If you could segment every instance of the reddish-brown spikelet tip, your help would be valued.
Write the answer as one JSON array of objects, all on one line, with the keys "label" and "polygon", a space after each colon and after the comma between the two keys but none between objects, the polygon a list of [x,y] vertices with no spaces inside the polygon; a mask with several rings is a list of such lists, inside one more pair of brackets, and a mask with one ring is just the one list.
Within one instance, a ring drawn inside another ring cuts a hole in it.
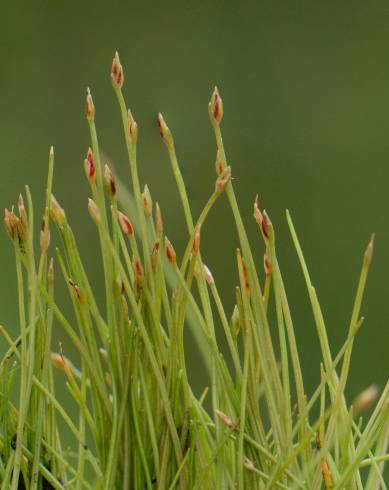
[{"label": "reddish-brown spikelet tip", "polygon": [[200,245],[201,231],[201,227],[202,226],[198,225],[195,230],[193,244],[193,251],[194,255],[197,255],[199,253]]},{"label": "reddish-brown spikelet tip", "polygon": [[101,216],[100,211],[96,203],[90,198],[88,198],[88,210],[90,215],[92,219],[97,225],[100,224],[101,220]]},{"label": "reddish-brown spikelet tip", "polygon": [[227,428],[232,428],[234,425],[230,417],[229,417],[223,412],[217,409],[215,409],[215,413],[217,416],[221,421]]},{"label": "reddish-brown spikelet tip", "polygon": [[145,183],[143,194],[142,192],[142,198],[144,210],[147,215],[150,216],[152,215],[152,210],[153,204],[150,192],[148,187]]},{"label": "reddish-brown spikelet tip", "polygon": [[173,146],[173,138],[171,132],[164,119],[161,112],[159,112],[157,116],[157,121],[159,129],[160,134],[167,147],[170,148]]},{"label": "reddish-brown spikelet tip", "polygon": [[49,247],[50,243],[51,236],[50,231],[48,219],[47,208],[46,211],[43,217],[42,222],[40,234],[40,244],[41,250],[44,254],[45,253]]},{"label": "reddish-brown spikelet tip", "polygon": [[72,378],[72,373],[68,360],[64,357],[62,353],[52,353],[51,356],[51,360],[54,367],[63,371],[68,378]]},{"label": "reddish-brown spikelet tip", "polygon": [[131,110],[128,110],[128,126],[129,136],[132,142],[135,143],[137,142],[138,132],[138,127],[136,121],[135,121],[131,112]]},{"label": "reddish-brown spikelet tip", "polygon": [[77,299],[80,301],[82,300],[82,295],[80,287],[71,279],[68,279],[68,283]]},{"label": "reddish-brown spikelet tip", "polygon": [[262,214],[262,224],[261,224],[263,235],[267,238],[269,238],[269,229],[270,221],[268,216],[265,210],[264,210]]},{"label": "reddish-brown spikelet tip", "polygon": [[23,227],[27,227],[27,215],[24,204],[23,198],[21,194],[19,194],[18,201],[18,208],[19,212],[20,220],[23,226]]},{"label": "reddish-brown spikelet tip", "polygon": [[86,96],[86,117],[89,122],[93,122],[95,115],[95,109],[92,96],[91,93],[89,86],[87,89]]},{"label": "reddish-brown spikelet tip", "polygon": [[4,221],[7,232],[11,239],[13,239],[15,235],[15,232],[13,224],[12,213],[6,208],[5,207],[4,214]]},{"label": "reddish-brown spikelet tip", "polygon": [[92,151],[89,147],[86,158],[84,161],[84,167],[86,176],[89,183],[91,184],[95,181],[96,177],[96,170],[94,156]]},{"label": "reddish-brown spikelet tip", "polygon": [[144,279],[144,271],[143,266],[139,258],[135,258],[133,262],[133,268],[136,279],[138,283],[142,283]]},{"label": "reddish-brown spikelet tip", "polygon": [[171,243],[168,239],[169,238],[165,237],[165,250],[167,258],[172,265],[175,265],[176,263],[176,254],[173,247]]},{"label": "reddish-brown spikelet tip", "polygon": [[209,110],[210,108],[210,115],[212,119],[215,124],[219,125],[223,117],[223,103],[218,90],[216,86],[215,87],[211,97],[210,105]]},{"label": "reddish-brown spikelet tip", "polygon": [[117,88],[121,89],[123,85],[124,79],[124,75],[122,65],[121,65],[118,52],[116,51],[115,55],[113,59],[111,71],[111,76],[113,81]]},{"label": "reddish-brown spikelet tip", "polygon": [[109,164],[105,164],[104,169],[104,176],[106,187],[108,193],[111,198],[115,198],[117,190],[116,189],[116,182],[111,170],[108,165]]},{"label": "reddish-brown spikelet tip", "polygon": [[124,234],[128,236],[134,236],[134,231],[133,226],[131,222],[127,216],[123,213],[119,211],[118,212],[118,217],[119,223]]},{"label": "reddish-brown spikelet tip", "polygon": [[264,256],[264,270],[266,275],[269,276],[271,275],[272,271],[272,266],[270,257],[267,252],[268,251],[265,251]]}]

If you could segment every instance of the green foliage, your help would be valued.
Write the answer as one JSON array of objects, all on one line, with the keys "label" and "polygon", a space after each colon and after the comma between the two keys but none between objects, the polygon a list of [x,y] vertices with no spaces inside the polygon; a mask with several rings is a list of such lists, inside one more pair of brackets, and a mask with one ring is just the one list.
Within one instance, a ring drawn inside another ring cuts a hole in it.
[{"label": "green foliage", "polygon": [[[63,210],[52,195],[54,152],[50,151],[46,203],[40,238],[40,255],[34,249],[34,214],[30,191],[26,189],[27,211],[20,196],[18,215],[6,209],[5,224],[15,249],[19,312],[20,335],[13,340],[2,326],[1,331],[9,346],[0,363],[0,489],[174,489],[329,489],[386,489],[383,474],[389,440],[388,382],[366,421],[359,416],[375,401],[376,387],[367,388],[350,406],[344,398],[354,338],[363,321],[359,313],[373,249],[373,238],[365,251],[347,338],[336,356],[331,351],[321,310],[289,212],[287,220],[306,284],[322,352],[321,383],[310,397],[306,392],[289,305],[277,257],[274,230],[268,215],[260,210],[258,199],[254,204],[254,213],[264,245],[264,272],[257,271],[238,206],[220,131],[224,105],[216,88],[208,108],[217,146],[216,184],[197,220],[193,216],[175,152],[173,136],[160,113],[157,121],[169,155],[186,220],[188,241],[183,257],[179,259],[164,232],[160,206],[153,202],[147,185],[142,193],[136,162],[137,125],[122,96],[123,70],[117,54],[112,64],[112,81],[120,108],[132,182],[131,220],[117,208],[129,195],[107,166],[102,170],[95,121],[95,107],[88,89],[86,111],[91,137],[91,146],[84,164],[92,195],[87,206],[98,231],[105,284],[106,305],[98,304],[78,250],[74,234]],[[223,195],[229,205],[238,236],[236,306],[229,320],[210,270],[202,263],[200,242],[201,228],[217,199]],[[191,329],[209,374],[212,411],[207,411],[203,405],[208,389],[197,399],[189,383],[184,344],[186,329]],[[75,315],[60,310],[55,298],[53,259],[49,260],[50,223],[55,224],[63,246],[56,251],[56,268],[67,284]],[[51,354],[53,322],[60,325],[80,355],[74,365],[61,351]],[[55,395],[53,367],[63,371],[61,385],[65,384],[78,409],[78,419],[73,421]],[[230,363],[220,352],[215,331],[220,326],[225,337]],[[65,430],[73,436],[77,454],[72,456],[62,443]],[[274,295],[274,315],[268,315],[269,295]]]}]

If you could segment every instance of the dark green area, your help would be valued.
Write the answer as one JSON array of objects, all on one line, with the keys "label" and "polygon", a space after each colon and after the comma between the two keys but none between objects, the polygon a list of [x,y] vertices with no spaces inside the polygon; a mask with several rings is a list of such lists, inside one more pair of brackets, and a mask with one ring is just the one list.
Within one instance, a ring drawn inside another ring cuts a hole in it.
[{"label": "dark green area", "polygon": [[[389,5],[385,2],[137,2],[2,2],[0,20],[0,154],[1,158],[0,207],[10,206],[26,183],[30,183],[40,217],[46,176],[48,149],[52,143],[56,151],[55,194],[64,205],[102,301],[97,234],[87,212],[86,201],[89,190],[83,174],[83,160],[90,141],[84,115],[85,87],[90,86],[95,100],[100,144],[123,179],[129,179],[119,113],[109,76],[111,59],[117,48],[125,71],[125,97],[139,125],[139,157],[142,182],[148,182],[153,198],[161,202],[167,233],[178,251],[182,251],[186,233],[166,152],[156,128],[156,112],[162,111],[173,133],[194,211],[199,212],[214,186],[215,145],[206,107],[213,87],[217,83],[224,101],[223,132],[235,186],[251,238],[258,241],[257,261],[261,270],[262,243],[252,217],[252,202],[257,192],[275,225],[281,266],[288,291],[308,389],[312,390],[319,377],[320,352],[306,292],[283,212],[290,208],[321,303],[335,353],[345,339],[363,253],[371,232],[376,232],[376,249],[363,310],[366,320],[356,342],[348,392],[351,399],[370,383],[385,384],[388,375],[389,209],[388,187],[389,177],[389,40],[388,29]],[[231,311],[237,275],[234,252],[237,242],[226,200],[221,198],[203,231],[204,260],[209,264]],[[17,299],[13,252],[4,231],[0,236],[0,322],[17,331]],[[201,376],[198,359],[189,352],[194,374]],[[196,388],[203,385],[202,378],[196,379]]]}]

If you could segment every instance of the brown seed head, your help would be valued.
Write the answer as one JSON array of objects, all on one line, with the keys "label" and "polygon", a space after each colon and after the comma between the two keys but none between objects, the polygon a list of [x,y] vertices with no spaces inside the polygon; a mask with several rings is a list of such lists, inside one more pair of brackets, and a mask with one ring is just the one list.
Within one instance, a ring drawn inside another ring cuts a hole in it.
[{"label": "brown seed head", "polygon": [[71,279],[69,277],[68,282],[68,283],[75,296],[78,301],[81,301],[82,299],[82,295],[80,287]]},{"label": "brown seed head", "polygon": [[216,86],[212,94],[211,99],[209,103],[209,113],[211,120],[214,125],[220,125],[220,123],[223,117],[223,103],[218,90]]},{"label": "brown seed head", "polygon": [[164,119],[161,113],[159,111],[157,118],[158,125],[160,134],[163,139],[163,140],[168,148],[169,149],[173,148],[174,144],[173,138],[171,132]]},{"label": "brown seed head", "polygon": [[138,284],[142,284],[144,280],[144,269],[142,264],[139,258],[134,258],[133,263],[133,268],[135,276],[135,278]]},{"label": "brown seed head", "polygon": [[89,87],[87,88],[86,97],[86,117],[89,122],[93,122],[94,121],[95,113],[95,108],[92,97]]},{"label": "brown seed head", "polygon": [[23,227],[27,230],[28,224],[27,214],[25,208],[23,198],[21,194],[20,194],[18,198],[18,207],[20,220]]},{"label": "brown seed head", "polygon": [[95,181],[96,177],[96,172],[95,161],[93,153],[91,149],[89,147],[86,158],[84,161],[84,167],[86,176],[89,183],[91,184]]},{"label": "brown seed head", "polygon": [[230,417],[229,417],[223,412],[217,409],[215,409],[215,413],[217,416],[221,421],[227,428],[232,428],[234,427],[234,423],[232,421]]},{"label": "brown seed head", "polygon": [[12,240],[14,239],[15,235],[15,231],[13,216],[13,211],[11,212],[6,208],[5,207],[4,214],[4,221],[7,232],[11,239]]},{"label": "brown seed head", "polygon": [[105,164],[104,171],[104,177],[106,189],[111,199],[115,199],[117,191],[116,186],[116,182],[113,174],[111,170],[108,165],[109,164]]},{"label": "brown seed head", "polygon": [[171,264],[175,266],[176,264],[176,254],[173,247],[171,243],[168,239],[169,238],[165,237],[165,250],[167,258]]},{"label": "brown seed head", "polygon": [[65,358],[62,353],[52,353],[51,356],[51,360],[54,367],[63,371],[69,380],[73,378],[73,374],[68,359]]},{"label": "brown seed head", "polygon": [[130,140],[131,140],[133,144],[137,144],[138,132],[138,127],[136,122],[134,119],[132,114],[130,110],[128,110],[128,128]]},{"label": "brown seed head", "polygon": [[216,181],[215,188],[215,192],[220,193],[224,190],[228,182],[230,181],[231,177],[231,167],[229,166],[225,166],[221,171]]},{"label": "brown seed head", "polygon": [[119,224],[120,224],[122,230],[125,235],[133,237],[134,235],[134,229],[132,224],[128,217],[123,213],[119,211],[118,211],[117,215],[118,215]]},{"label": "brown seed head", "polygon": [[48,211],[46,208],[46,211],[44,215],[42,220],[42,224],[40,234],[40,245],[41,251],[42,253],[46,253],[48,248],[49,248],[51,236],[50,231],[49,224]]},{"label": "brown seed head", "polygon": [[123,85],[124,79],[124,75],[122,66],[120,62],[119,56],[117,50],[113,59],[111,71],[111,76],[114,86],[115,86],[119,89],[121,89]]},{"label": "brown seed head", "polygon": [[151,254],[151,261],[152,269],[154,273],[156,272],[158,261],[158,254],[160,246],[160,244],[159,240],[156,240],[153,247]]}]

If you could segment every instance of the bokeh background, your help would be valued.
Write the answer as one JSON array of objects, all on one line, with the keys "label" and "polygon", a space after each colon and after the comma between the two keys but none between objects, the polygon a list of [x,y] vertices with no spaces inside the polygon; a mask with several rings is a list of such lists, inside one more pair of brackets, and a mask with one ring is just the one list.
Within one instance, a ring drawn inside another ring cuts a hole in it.
[{"label": "bokeh background", "polygon": [[[90,140],[84,114],[85,87],[90,86],[95,100],[100,143],[122,179],[129,181],[119,114],[109,75],[112,56],[117,48],[125,71],[125,96],[139,124],[140,175],[143,183],[148,182],[154,199],[162,203],[166,230],[178,251],[182,250],[187,237],[167,156],[156,127],[156,113],[161,110],[175,136],[176,146],[195,215],[199,212],[214,186],[215,145],[206,107],[214,85],[218,85],[224,101],[223,133],[235,187],[259,265],[262,260],[262,243],[252,217],[252,201],[258,192],[276,227],[279,258],[290,300],[308,391],[312,391],[319,378],[320,352],[308,298],[285,220],[285,208],[292,213],[325,317],[334,354],[345,340],[363,253],[371,233],[376,231],[376,248],[363,309],[366,321],[355,343],[348,395],[350,400],[371,382],[382,387],[388,378],[389,315],[388,306],[389,284],[389,5],[386,1],[348,2],[215,1],[203,2],[89,2],[26,1],[2,3],[0,19],[0,207],[9,207],[27,182],[31,187],[39,216],[42,211],[49,145],[56,146],[55,193],[68,212],[98,295],[102,300],[97,235],[86,210],[88,187],[83,174],[83,161]],[[203,255],[212,270],[231,313],[237,276],[234,256],[237,240],[225,198],[219,200],[203,230]],[[12,248],[5,233],[0,233],[0,322],[17,332],[17,297]],[[206,381],[195,349],[187,348],[194,384],[199,391]],[[58,325],[55,338],[65,338]],[[64,291],[58,288],[59,302]]]}]

